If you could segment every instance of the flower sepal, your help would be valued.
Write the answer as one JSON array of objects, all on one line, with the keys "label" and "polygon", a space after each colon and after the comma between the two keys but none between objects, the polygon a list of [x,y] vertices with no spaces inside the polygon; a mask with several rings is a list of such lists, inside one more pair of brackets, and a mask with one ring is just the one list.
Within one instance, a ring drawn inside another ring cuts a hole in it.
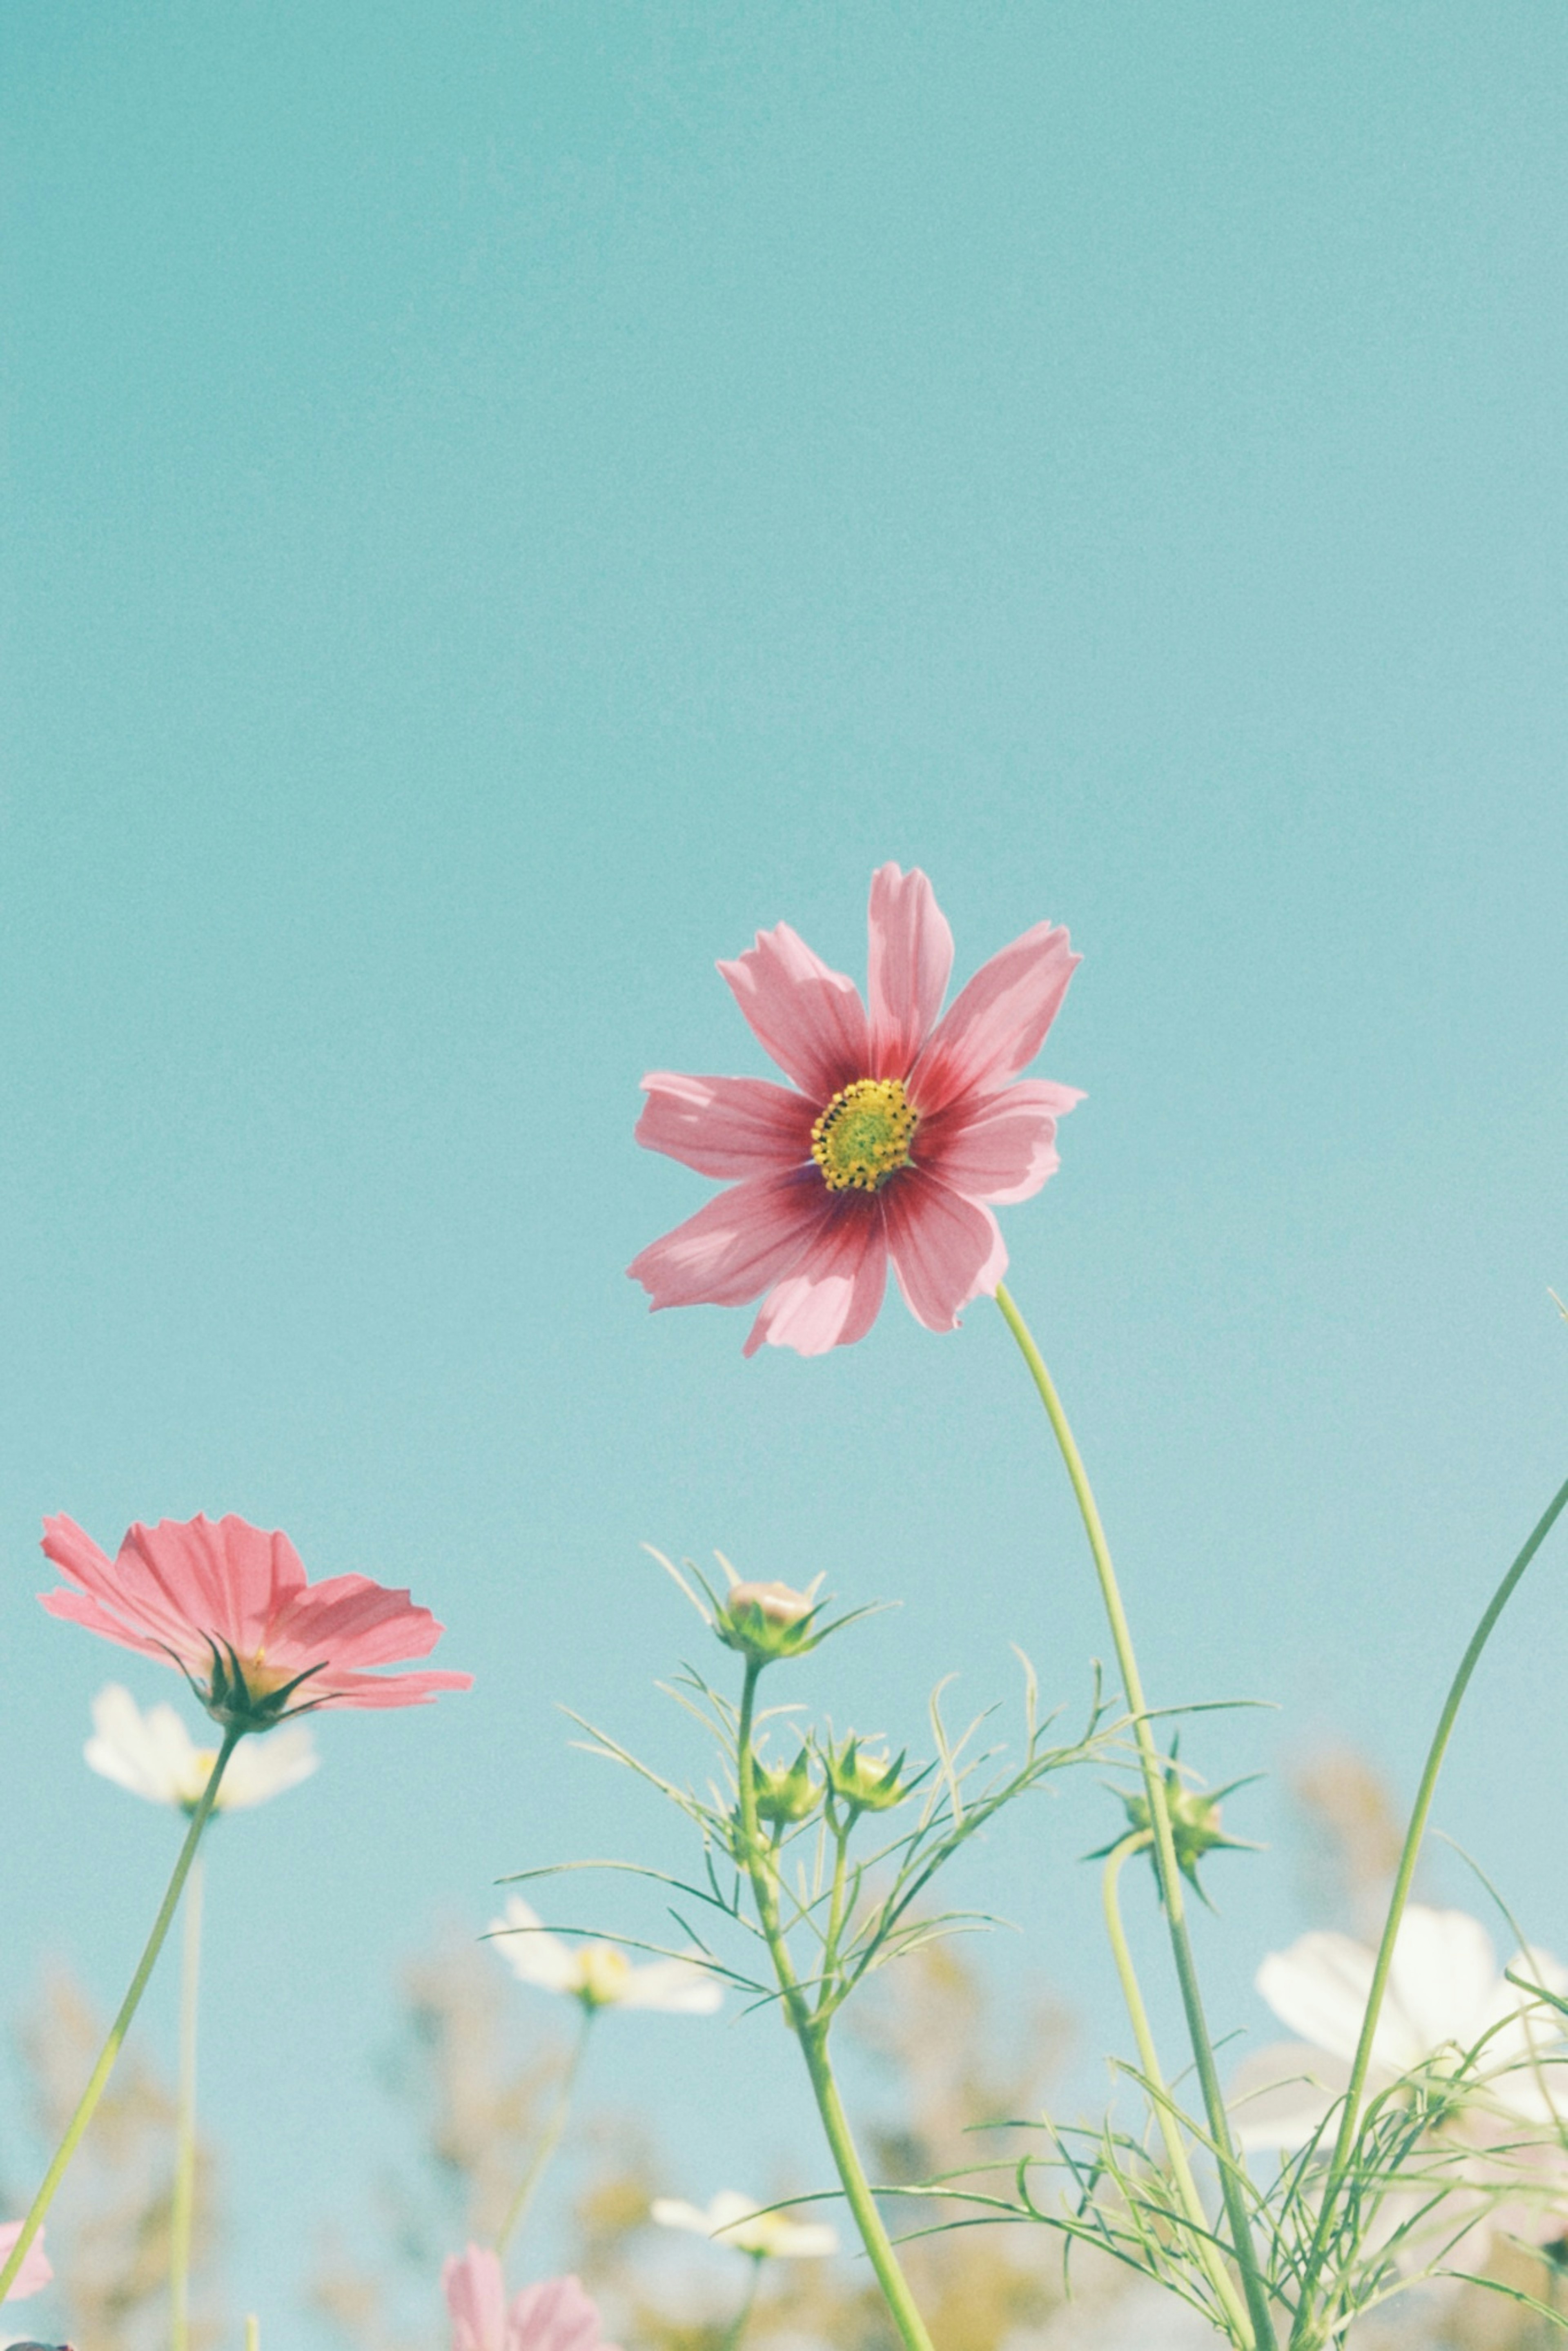
[{"label": "flower sepal", "polygon": [[863,1752],[858,1736],[852,1732],[839,1748],[829,1747],[822,1751],[829,1786],[834,1799],[855,1815],[865,1812],[886,1812],[905,1802],[911,1791],[900,1779],[907,1750],[891,1761],[885,1751]]},{"label": "flower sepal", "polygon": [[803,1744],[793,1765],[769,1767],[760,1755],[754,1755],[754,1784],[758,1818],[771,1825],[788,1826],[797,1824],[810,1817],[823,1799],[823,1782],[811,1775],[810,1750]]},{"label": "flower sepal", "polygon": [[[1261,1851],[1260,1844],[1226,1835],[1222,1826],[1221,1801],[1259,1775],[1249,1775],[1211,1792],[1194,1787],[1186,1781],[1173,1757],[1163,1775],[1173,1846],[1179,1869],[1207,1907],[1213,1907],[1197,1874],[1200,1862],[1216,1850]],[[1130,1830],[1139,1840],[1138,1849],[1153,1851],[1155,1842],[1147,1794],[1140,1790],[1119,1793]],[[1103,1859],[1127,1840],[1125,1831],[1086,1858]]]}]

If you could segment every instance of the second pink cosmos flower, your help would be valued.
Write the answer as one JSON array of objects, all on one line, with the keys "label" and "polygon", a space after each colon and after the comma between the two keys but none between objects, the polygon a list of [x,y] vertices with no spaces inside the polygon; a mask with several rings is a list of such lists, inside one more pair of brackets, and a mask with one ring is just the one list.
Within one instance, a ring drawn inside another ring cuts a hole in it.
[{"label": "second pink cosmos flower", "polygon": [[636,1257],[628,1271],[648,1290],[653,1306],[745,1303],[766,1292],[744,1352],[772,1343],[812,1355],[863,1337],[882,1307],[889,1258],[910,1311],[931,1330],[949,1331],[974,1296],[994,1292],[1009,1259],[991,1207],[1029,1198],[1056,1169],[1055,1123],[1082,1097],[1064,1085],[1019,1076],[1040,1050],[1077,964],[1064,929],[1039,924],[987,962],[942,1014],[953,958],[953,938],[925,874],[887,863],[873,875],[869,910],[868,1006],[851,979],[830,969],[785,923],[757,935],[755,946],[719,968],[758,1039],[791,1082],[650,1072],[636,1139],[708,1176],[733,1179],[727,1190]]}]

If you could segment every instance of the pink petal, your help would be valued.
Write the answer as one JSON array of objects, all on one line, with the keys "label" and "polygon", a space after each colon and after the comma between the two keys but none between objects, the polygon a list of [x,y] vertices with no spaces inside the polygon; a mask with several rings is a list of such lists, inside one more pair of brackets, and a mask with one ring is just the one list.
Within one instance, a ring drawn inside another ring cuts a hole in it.
[{"label": "pink petal", "polygon": [[649,1290],[653,1309],[703,1303],[742,1305],[795,1270],[831,1210],[831,1198],[814,1166],[792,1174],[745,1179],[724,1191],[691,1217],[642,1251],[627,1270]]},{"label": "pink petal", "polygon": [[115,1576],[122,1591],[156,1592],[184,1622],[222,1636],[242,1653],[253,1652],[265,1637],[266,1627],[280,1596],[305,1586],[304,1569],[287,1535],[263,1531],[230,1513],[215,1523],[201,1514],[189,1522],[162,1520],[153,1528],[135,1523],[127,1533],[115,1563]]},{"label": "pink petal", "polygon": [[334,1671],[329,1665],[318,1678],[301,1685],[295,1704],[321,1708],[385,1708],[432,1702],[440,1693],[472,1688],[474,1677],[466,1672],[430,1669],[403,1674],[380,1674]]},{"label": "pink petal", "polygon": [[59,1620],[73,1622],[117,1644],[169,1663],[172,1655],[202,1674],[211,1666],[211,1649],[186,1627],[176,1627],[167,1642],[131,1629],[93,1597],[58,1587],[37,1597],[47,1612]]},{"label": "pink petal", "polygon": [[[45,2252],[43,2232],[41,2227],[35,2236],[4,2299],[9,2304],[26,2298],[42,2290],[52,2281],[54,2273]],[[0,2266],[11,2253],[25,2224],[18,2220],[0,2225]]]},{"label": "pink petal", "polygon": [[924,1116],[932,1116],[967,1093],[995,1092],[1017,1075],[1040,1050],[1079,958],[1071,954],[1067,931],[1041,923],[988,960],[965,987],[931,1035],[909,1076],[909,1092]]},{"label": "pink petal", "polygon": [[953,936],[926,876],[917,868],[905,876],[895,863],[888,863],[873,873],[870,893],[868,985],[872,1046],[871,1074],[880,1077],[906,1077],[938,1014],[952,969]]},{"label": "pink petal", "polygon": [[453,2326],[452,2351],[506,2351],[507,2329],[504,2284],[500,2260],[493,2251],[471,2242],[463,2257],[449,2257],[442,2269],[442,2288]]},{"label": "pink petal", "polygon": [[880,1310],[885,1287],[887,1244],[878,1200],[856,1196],[838,1207],[821,1228],[799,1270],[778,1283],[765,1301],[743,1351],[749,1357],[763,1343],[790,1347],[804,1355],[815,1355],[863,1338]]},{"label": "pink petal", "polygon": [[789,925],[781,923],[771,932],[758,932],[755,946],[736,960],[717,965],[754,1033],[773,1060],[819,1107],[841,1087],[869,1073],[870,1043],[865,1011],[852,981],[827,967]]},{"label": "pink petal", "polygon": [[270,1663],[287,1664],[290,1650],[299,1650],[308,1658],[329,1656],[335,1666],[365,1666],[392,1663],[429,1655],[444,1629],[428,1610],[412,1604],[408,1592],[383,1587],[361,1575],[344,1575],[310,1586],[297,1595],[267,1628],[266,1644]]},{"label": "pink petal", "polygon": [[1007,1267],[1007,1251],[995,1219],[988,1208],[965,1198],[921,1169],[903,1171],[881,1196],[894,1266],[905,1301],[918,1320],[934,1331],[956,1329],[962,1308],[979,1293],[992,1293]]},{"label": "pink petal", "polygon": [[641,1081],[647,1097],[634,1136],[642,1146],[659,1151],[706,1175],[726,1178],[761,1175],[800,1165],[810,1159],[814,1108],[800,1094],[766,1081],[685,1075],[656,1071]]},{"label": "pink petal", "polygon": [[919,1164],[968,1199],[1011,1205],[1033,1196],[1060,1165],[1054,1141],[1057,1119],[1082,1098],[1077,1091],[1045,1081],[1022,1081],[989,1096],[967,1096],[920,1124],[915,1150]]},{"label": "pink petal", "polygon": [[522,2291],[513,2302],[507,2322],[506,2351],[616,2351],[602,2342],[599,2312],[574,2275],[544,2281]]}]

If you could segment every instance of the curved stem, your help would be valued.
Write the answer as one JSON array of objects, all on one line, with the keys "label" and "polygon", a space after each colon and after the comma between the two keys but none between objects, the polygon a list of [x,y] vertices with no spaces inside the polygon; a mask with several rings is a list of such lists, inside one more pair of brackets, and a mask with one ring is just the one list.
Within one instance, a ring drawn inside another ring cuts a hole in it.
[{"label": "curved stem", "polygon": [[743,2297],[733,2321],[723,2339],[722,2351],[737,2351],[750,2318],[757,2297],[764,2255],[755,2253],[750,2256],[751,2271]]},{"label": "curved stem", "polygon": [[1193,2248],[1228,2319],[1234,2338],[1249,2339],[1248,2315],[1215,2245],[1174,2107],[1164,2079],[1120,1912],[1119,1878],[1128,1857],[1149,1845],[1148,1833],[1139,1830],[1124,1838],[1109,1854],[1103,1875],[1103,1905],[1108,1938],[1145,2079],[1150,2085],[1175,2181],[1193,2231]]},{"label": "curved stem", "polygon": [[0,2304],[4,2301],[34,2240],[99,2099],[160,1953],[215,1801],[229,1760],[244,1731],[232,1726],[226,1731],[206,1786],[193,1813],[173,1872],[137,1969],[86,2087],[25,2220],[10,2255],[0,2268]]},{"label": "curved stem", "polygon": [[1267,2290],[1259,2269],[1248,2210],[1246,2177],[1234,2149],[1192,1952],[1160,1759],[1151,1729],[1131,1634],[1094,1494],[1061,1404],[1040,1350],[1005,1285],[998,1283],[996,1300],[1034,1381],[1069,1475],[1087,1536],[1134,1730],[1155,1842],[1155,1865],[1187,2027],[1219,2175],[1231,2243],[1243,2284],[1256,2351],[1274,2351],[1275,2336]]},{"label": "curved stem", "polygon": [[1396,1943],[1438,1777],[1458,1711],[1476,1667],[1506,1605],[1559,1516],[1568,1505],[1568,1483],[1563,1483],[1497,1587],[1470,1639],[1450,1685],[1426,1761],[1396,1875],[1307,2268],[1306,2283],[1292,2342],[1304,2342],[1316,2276],[1332,2223],[1333,2207],[1354,2148],[1376,2030]]},{"label": "curved stem", "polygon": [[747,1657],[737,1728],[737,1777],[743,1860],[789,2021],[800,2046],[825,2133],[852,2215],[906,2351],[935,2351],[870,2189],[838,2091],[828,2053],[828,2021],[814,2016],[799,1980],[780,1924],[772,1860],[758,1832],[752,1739],[757,1684],[762,1667]]},{"label": "curved stem", "polygon": [[578,2034],[561,2084],[533,2154],[494,2243],[497,2255],[504,2254],[529,2207],[561,2137],[569,2113],[576,2079],[581,2065],[596,2010],[585,2001]]},{"label": "curved stem", "polygon": [[198,1858],[190,1870],[184,1902],[179,2038],[180,2058],[176,2157],[171,2214],[171,2351],[187,2351],[189,2337],[189,2280],[193,2220],[196,2158],[195,2116],[198,2011],[204,1865]]}]

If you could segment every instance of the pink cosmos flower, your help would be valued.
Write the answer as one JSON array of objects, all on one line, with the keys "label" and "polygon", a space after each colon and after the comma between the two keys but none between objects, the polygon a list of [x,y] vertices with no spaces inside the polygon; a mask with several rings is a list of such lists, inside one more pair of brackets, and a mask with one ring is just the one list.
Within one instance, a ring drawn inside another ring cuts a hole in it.
[{"label": "pink cosmos flower", "polygon": [[73,1585],[38,1596],[52,1615],[76,1622],[120,1645],[175,1664],[216,1720],[260,1731],[287,1715],[333,1707],[382,1708],[428,1702],[441,1690],[469,1687],[471,1675],[436,1670],[381,1674],[361,1669],[430,1653],[444,1629],[427,1610],[412,1604],[409,1595],[353,1573],[308,1585],[301,1561],[286,1535],[256,1529],[237,1517],[131,1526],[112,1562],[68,1517],[47,1519],[42,1548]]},{"label": "pink cosmos flower", "polygon": [[464,2257],[451,2256],[444,2265],[442,2284],[453,2326],[452,2351],[617,2351],[602,2340],[598,2309],[573,2275],[549,2280],[522,2290],[507,2308],[500,2258],[492,2251],[470,2242]]},{"label": "pink cosmos flower", "polygon": [[[54,2273],[45,2252],[43,2232],[41,2228],[35,2236],[5,2297],[6,2304],[39,2293],[51,2282]],[[19,2220],[0,2225],[0,2267],[12,2252],[24,2224]]]},{"label": "pink cosmos flower", "polygon": [[873,875],[869,912],[868,1010],[852,980],[829,969],[786,924],[757,935],[755,946],[719,968],[757,1038],[792,1082],[650,1072],[636,1139],[706,1175],[736,1180],[687,1221],[641,1252],[628,1271],[648,1290],[653,1307],[744,1303],[767,1292],[744,1352],[772,1343],[812,1355],[862,1339],[881,1310],[890,1257],[907,1306],[928,1329],[950,1331],[974,1296],[993,1293],[1009,1260],[991,1207],[1032,1196],[1056,1168],[1055,1123],[1082,1095],[1057,1083],[1019,1077],[1040,1049],[1077,962],[1065,930],[1040,923],[990,958],[941,1014],[953,959],[952,935],[925,873],[887,863]]}]

